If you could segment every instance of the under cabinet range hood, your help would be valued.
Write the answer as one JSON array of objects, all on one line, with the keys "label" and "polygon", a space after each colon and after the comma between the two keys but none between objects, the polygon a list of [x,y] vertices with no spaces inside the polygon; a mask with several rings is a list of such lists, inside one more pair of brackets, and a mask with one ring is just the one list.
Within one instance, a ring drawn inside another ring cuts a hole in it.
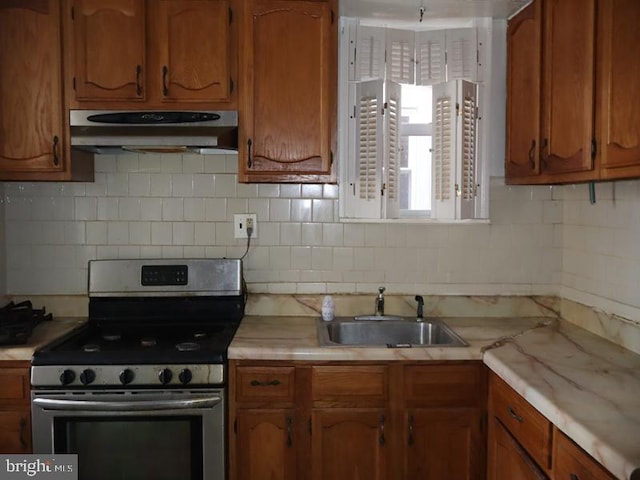
[{"label": "under cabinet range hood", "polygon": [[235,153],[237,148],[238,115],[236,111],[115,111],[70,110],[71,147],[99,154],[108,154],[132,152],[137,153],[197,153],[202,154]]}]

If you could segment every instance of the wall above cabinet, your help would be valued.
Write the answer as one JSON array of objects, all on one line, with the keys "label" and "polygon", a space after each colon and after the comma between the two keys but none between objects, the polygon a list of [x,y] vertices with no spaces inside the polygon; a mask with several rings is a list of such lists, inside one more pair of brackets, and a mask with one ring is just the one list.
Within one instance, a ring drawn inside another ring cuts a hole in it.
[{"label": "wall above cabinet", "polygon": [[[374,18],[381,21],[387,21],[391,24],[396,23],[423,23],[427,26],[430,21],[437,21],[441,27],[444,18],[472,18],[477,17],[508,18],[529,3],[531,0],[395,0],[383,2],[376,0],[341,0],[340,5],[341,16],[364,18]],[[424,8],[421,22],[420,8]]]}]

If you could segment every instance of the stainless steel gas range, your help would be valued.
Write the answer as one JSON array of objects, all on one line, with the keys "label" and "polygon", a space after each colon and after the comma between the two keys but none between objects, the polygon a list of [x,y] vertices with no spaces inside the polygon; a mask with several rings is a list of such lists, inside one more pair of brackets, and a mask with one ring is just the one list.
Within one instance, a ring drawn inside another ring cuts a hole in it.
[{"label": "stainless steel gas range", "polygon": [[89,319],[86,325],[35,353],[32,362],[32,417],[34,453],[78,453],[79,480],[121,479],[126,480],[224,480],[225,460],[227,349],[243,316],[246,295],[240,260],[220,259],[192,260],[98,260],[89,263]]}]

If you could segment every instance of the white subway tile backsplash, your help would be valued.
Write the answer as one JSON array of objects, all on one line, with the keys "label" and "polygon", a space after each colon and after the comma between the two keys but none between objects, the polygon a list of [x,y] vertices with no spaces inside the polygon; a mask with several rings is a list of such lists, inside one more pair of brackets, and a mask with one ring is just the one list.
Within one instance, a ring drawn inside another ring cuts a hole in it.
[{"label": "white subway tile backsplash", "polygon": [[162,220],[167,221],[180,221],[184,219],[184,202],[183,198],[162,198]]},{"label": "white subway tile backsplash", "polygon": [[171,245],[173,242],[173,228],[171,223],[167,222],[151,222],[151,245]]},{"label": "white subway tile backsplash", "polygon": [[194,223],[190,222],[179,222],[177,223],[173,223],[173,244],[185,246],[194,244],[194,238],[195,232]]},{"label": "white subway tile backsplash", "polygon": [[[372,293],[380,285],[386,285],[390,292],[415,293],[553,293],[560,283],[573,292],[587,292],[630,305],[639,305],[638,295],[628,282],[640,283],[640,208],[640,181],[597,185],[598,203],[589,205],[587,186],[542,187],[515,187],[494,178],[491,189],[491,224],[419,224],[343,223],[338,220],[338,185],[262,184],[237,184],[237,156],[211,155],[148,155],[96,156],[96,174],[94,183],[7,183],[4,190],[8,293],[86,293],[86,264],[91,258],[156,257],[240,257],[246,250],[246,241],[233,238],[233,213],[257,213],[260,231],[243,263],[251,291],[271,293]],[[34,270],[23,267],[46,258],[49,266]],[[56,282],[62,271],[68,280]]]},{"label": "white subway tile backsplash", "polygon": [[204,199],[200,198],[184,198],[184,219],[188,221],[201,221],[205,220],[205,204]]}]

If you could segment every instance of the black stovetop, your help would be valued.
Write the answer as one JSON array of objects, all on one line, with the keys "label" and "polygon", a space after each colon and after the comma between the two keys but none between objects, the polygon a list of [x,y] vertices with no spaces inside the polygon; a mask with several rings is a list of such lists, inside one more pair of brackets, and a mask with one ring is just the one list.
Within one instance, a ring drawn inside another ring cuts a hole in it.
[{"label": "black stovetop", "polygon": [[32,361],[33,365],[74,365],[91,364],[95,365],[124,364],[155,364],[162,363],[171,364],[222,363],[226,362],[226,352],[239,323],[160,325],[156,324],[134,325],[120,325],[100,326],[92,321],[81,328],[72,332],[35,353]]}]

